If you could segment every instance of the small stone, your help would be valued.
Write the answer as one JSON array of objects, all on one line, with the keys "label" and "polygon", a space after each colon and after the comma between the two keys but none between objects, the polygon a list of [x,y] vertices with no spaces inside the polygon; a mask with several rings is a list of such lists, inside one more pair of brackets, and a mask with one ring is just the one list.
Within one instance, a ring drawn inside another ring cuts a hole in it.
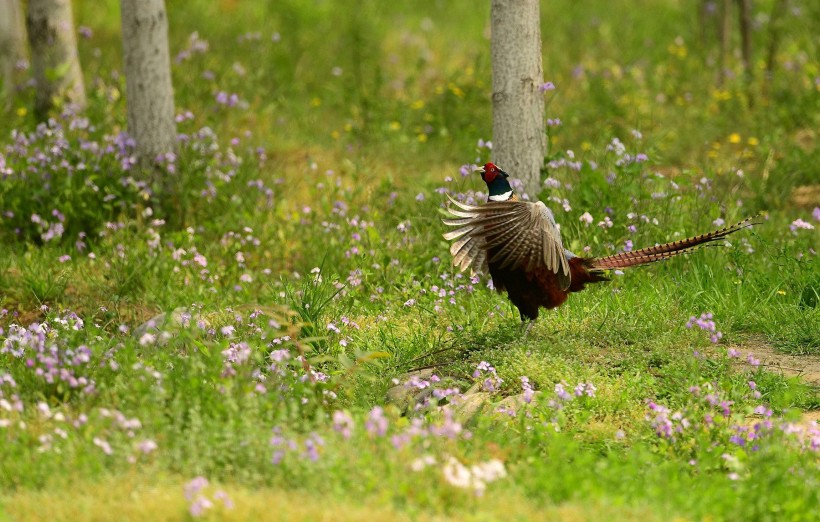
[{"label": "small stone", "polygon": [[422,401],[431,395],[433,388],[429,387],[421,389],[406,384],[411,378],[415,377],[421,380],[428,380],[434,373],[434,369],[426,369],[405,374],[399,378],[400,384],[394,386],[389,389],[386,394],[388,403],[393,404],[402,410],[406,410],[415,404]]},{"label": "small stone", "polygon": [[465,423],[472,419],[484,409],[485,405],[491,405],[492,394],[485,392],[475,392],[468,395],[466,394],[451,403],[449,407],[452,411],[455,419],[460,422]]}]

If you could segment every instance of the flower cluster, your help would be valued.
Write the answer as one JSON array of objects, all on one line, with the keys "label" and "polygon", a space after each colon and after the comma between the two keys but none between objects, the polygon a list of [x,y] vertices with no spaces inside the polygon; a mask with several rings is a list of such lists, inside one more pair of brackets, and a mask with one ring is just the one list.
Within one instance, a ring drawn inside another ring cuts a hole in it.
[{"label": "flower cluster", "polygon": [[473,372],[473,378],[477,380],[481,380],[481,386],[484,391],[489,392],[498,392],[503,381],[497,374],[496,369],[491,365],[485,361],[481,361]]},{"label": "flower cluster", "polygon": [[554,397],[548,401],[548,406],[554,410],[559,410],[563,409],[565,404],[571,402],[575,398],[586,397],[595,398],[597,389],[591,382],[580,383],[575,386],[571,394],[567,389],[568,386],[566,382],[562,381],[554,385]]},{"label": "flower cluster", "polygon": [[606,150],[614,153],[619,158],[615,161],[617,166],[624,166],[636,163],[640,163],[648,161],[648,156],[644,153],[638,153],[633,155],[626,152],[626,146],[616,137],[614,137],[606,148]]},{"label": "flower cluster", "polygon": [[270,444],[274,449],[271,460],[272,464],[279,465],[288,454],[295,454],[298,458],[313,462],[317,462],[320,458],[320,448],[325,447],[325,441],[321,436],[314,432],[310,433],[300,441],[294,438],[289,438],[283,435],[281,429],[277,427],[273,429],[273,435],[270,440]]},{"label": "flower cluster", "polygon": [[815,228],[812,224],[801,219],[796,219],[791,223],[789,228],[793,233],[800,229],[807,230],[812,230]]},{"label": "flower cluster", "polygon": [[699,317],[691,316],[686,325],[686,329],[692,329],[695,325],[701,330],[707,332],[710,336],[710,342],[717,344],[723,336],[722,332],[718,331],[716,328],[716,324],[713,319],[713,314],[709,312],[705,312]]},{"label": "flower cluster", "polygon": [[[711,383],[689,387],[689,399],[683,408],[673,411],[668,407],[651,400],[647,400],[647,413],[645,417],[657,436],[684,452],[689,451],[691,440],[706,434],[705,451],[710,452],[714,446],[721,446],[728,450],[738,447],[758,452],[761,440],[778,432],[810,451],[820,451],[820,433],[815,422],[802,423],[774,422],[772,409],[762,404],[746,411],[756,418],[755,422],[749,423],[744,416],[733,410],[736,406],[734,401],[727,398],[726,393],[718,389]],[[754,381],[749,381],[747,397],[757,401],[761,396]]]},{"label": "flower cluster", "polygon": [[83,329],[84,323],[76,314],[70,313],[55,318],[49,323],[33,323],[27,328],[14,324],[9,327],[9,331],[0,346],[0,356],[6,355],[13,359],[24,361],[25,366],[32,370],[32,374],[52,386],[59,392],[75,391],[86,395],[93,394],[96,388],[95,380],[87,375],[93,373],[92,353],[89,347],[85,345],[73,346],[59,334],[63,331],[77,331]]},{"label": "flower cluster", "polygon": [[133,143],[125,134],[102,135],[84,118],[67,107],[61,115],[41,124],[32,132],[12,131],[12,142],[0,150],[0,199],[4,206],[0,211],[0,223],[4,234],[10,234],[17,238],[30,239],[37,238],[44,242],[56,241],[67,234],[74,238],[81,232],[95,231],[106,220],[125,208],[125,203],[137,200],[141,194],[152,194],[146,183],[134,180],[130,174],[135,161],[132,155]]},{"label": "flower cluster", "polygon": [[197,476],[187,483],[184,487],[184,495],[186,500],[190,502],[189,509],[191,516],[196,517],[201,517],[214,508],[214,501],[221,502],[225,509],[233,509],[234,503],[227,493],[223,490],[217,490],[211,495],[206,494],[206,490],[209,486],[209,482],[204,476]]},{"label": "flower cluster", "polygon": [[472,490],[477,496],[481,496],[486,490],[487,484],[507,476],[506,469],[503,462],[497,459],[492,459],[467,467],[454,457],[449,457],[444,464],[442,468],[442,474],[446,482],[454,487]]}]

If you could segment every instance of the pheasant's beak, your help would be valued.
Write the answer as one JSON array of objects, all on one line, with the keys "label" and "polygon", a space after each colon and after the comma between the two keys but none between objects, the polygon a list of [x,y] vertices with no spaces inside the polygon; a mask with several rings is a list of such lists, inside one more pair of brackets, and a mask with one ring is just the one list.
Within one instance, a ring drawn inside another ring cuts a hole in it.
[{"label": "pheasant's beak", "polygon": [[483,166],[477,166],[473,168],[473,172],[475,172],[483,174],[485,173],[485,170]]}]

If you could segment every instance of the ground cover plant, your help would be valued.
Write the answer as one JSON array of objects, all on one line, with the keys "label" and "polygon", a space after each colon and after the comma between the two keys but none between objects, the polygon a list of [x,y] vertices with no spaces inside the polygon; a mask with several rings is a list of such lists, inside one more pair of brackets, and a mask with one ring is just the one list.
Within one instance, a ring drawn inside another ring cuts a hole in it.
[{"label": "ground cover plant", "polygon": [[[541,199],[555,211],[568,249],[603,255],[684,237],[761,212],[760,226],[732,237],[730,244],[613,277],[613,282],[574,295],[522,338],[517,311],[482,278],[452,269],[441,221],[446,194],[470,204],[484,201],[484,185],[469,167],[489,160],[492,146],[487,6],[436,4],[421,6],[363,0],[354,16],[340,16],[344,2],[223,2],[168,3],[180,147],[159,161],[173,187],[173,199],[138,174],[126,128],[116,3],[77,5],[81,52],[90,102],[83,115],[61,106],[45,124],[30,115],[32,89],[23,91],[0,123],[0,512],[10,519],[108,519],[114,509],[130,519],[334,519],[492,520],[496,519],[809,520],[820,518],[818,380],[785,375],[761,358],[756,346],[812,360],[820,355],[820,273],[817,256],[820,209],[817,143],[820,125],[819,8],[812,2],[791,2],[771,74],[761,50],[749,84],[733,57],[724,83],[715,84],[715,42],[701,36],[694,4],[653,2],[650,16],[622,2],[551,2],[542,6],[549,142]],[[755,48],[767,49],[770,1],[755,6]]]}]

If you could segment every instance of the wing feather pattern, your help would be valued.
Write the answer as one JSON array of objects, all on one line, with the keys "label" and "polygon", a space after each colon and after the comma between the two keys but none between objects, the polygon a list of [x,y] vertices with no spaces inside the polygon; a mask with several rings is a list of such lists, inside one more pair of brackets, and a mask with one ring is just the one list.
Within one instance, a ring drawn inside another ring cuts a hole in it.
[{"label": "wing feather pattern", "polygon": [[[452,205],[447,210],[455,219],[443,219],[444,224],[457,228],[444,234],[446,240],[457,240],[451,245],[452,263],[463,271],[470,267],[477,272],[488,272],[488,263],[498,264],[501,268],[520,269],[530,272],[544,267],[556,274],[563,289],[570,286],[570,270],[558,227],[550,210],[541,202],[509,201],[488,203],[478,206],[461,203],[448,196]],[[488,253],[492,250],[492,255],[488,260]]]}]

